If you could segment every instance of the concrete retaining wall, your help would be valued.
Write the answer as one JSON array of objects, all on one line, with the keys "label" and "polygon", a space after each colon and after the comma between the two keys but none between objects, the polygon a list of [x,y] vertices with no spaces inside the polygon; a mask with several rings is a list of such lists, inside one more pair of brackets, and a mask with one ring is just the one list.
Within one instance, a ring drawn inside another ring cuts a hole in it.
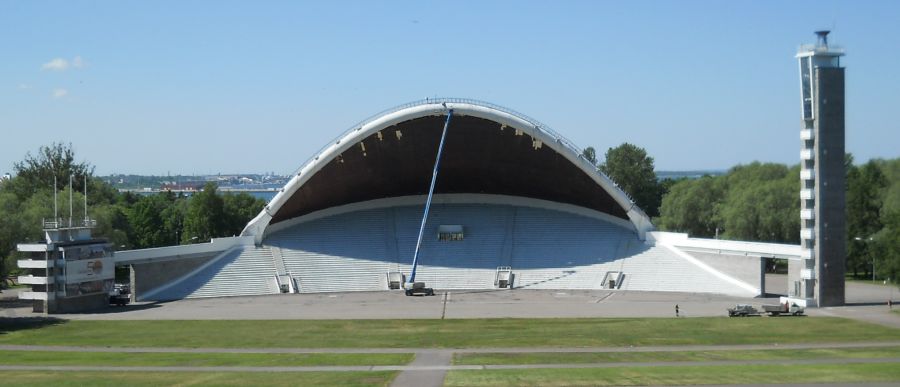
[{"label": "concrete retaining wall", "polygon": [[707,252],[685,251],[693,257],[715,269],[723,273],[760,289],[761,293],[765,293],[764,259],[759,257],[739,255],[721,254]]},{"label": "concrete retaining wall", "polygon": [[200,254],[193,257],[180,259],[131,265],[131,279],[132,299],[138,301],[142,301],[142,295],[146,292],[164,285],[185,275],[209,261],[218,255],[220,252],[211,252],[213,253]]}]

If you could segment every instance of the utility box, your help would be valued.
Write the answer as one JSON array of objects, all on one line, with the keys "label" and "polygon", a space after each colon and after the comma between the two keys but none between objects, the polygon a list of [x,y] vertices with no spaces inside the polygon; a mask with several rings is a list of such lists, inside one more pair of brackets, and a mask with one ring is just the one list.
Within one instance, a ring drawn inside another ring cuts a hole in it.
[{"label": "utility box", "polygon": [[395,290],[401,289],[402,285],[405,281],[405,275],[398,271],[391,271],[386,274],[387,280],[388,289]]},{"label": "utility box", "polygon": [[501,266],[497,268],[495,276],[494,285],[498,288],[504,289],[507,288],[512,288],[513,284],[514,274],[510,266]]}]

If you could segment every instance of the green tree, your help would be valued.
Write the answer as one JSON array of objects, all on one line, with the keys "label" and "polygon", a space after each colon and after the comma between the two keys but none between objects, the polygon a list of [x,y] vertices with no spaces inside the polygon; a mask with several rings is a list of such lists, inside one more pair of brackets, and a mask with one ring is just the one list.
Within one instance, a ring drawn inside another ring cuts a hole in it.
[{"label": "green tree", "polygon": [[27,152],[23,161],[14,163],[14,169],[16,176],[10,188],[21,200],[46,187],[51,188],[56,178],[56,189],[61,190],[68,186],[70,177],[73,177],[72,185],[76,191],[84,191],[84,177],[93,175],[94,167],[86,162],[76,162],[75,154],[71,144],[54,143],[49,146],[42,146],[36,155]]},{"label": "green tree", "polygon": [[221,196],[217,194],[218,185],[213,182],[207,182],[202,191],[193,195],[189,200],[184,220],[184,232],[180,240],[185,243],[191,243],[208,242],[213,237],[217,237],[224,236],[225,231],[224,224],[225,215],[224,210],[224,202]]},{"label": "green tree", "polygon": [[720,236],[731,239],[788,243],[799,243],[799,211],[800,205],[798,193],[800,187],[799,166],[789,168],[783,164],[755,163],[733,167],[726,175],[715,177],[706,176],[696,180],[688,180],[676,183],[663,198],[658,223],[662,229],[684,232],[700,237],[713,237],[718,228]]},{"label": "green tree", "polygon": [[871,266],[873,250],[872,241],[875,234],[879,232],[883,227],[881,220],[883,203],[882,193],[888,185],[888,181],[875,161],[870,161],[861,167],[852,166],[848,169],[847,178],[846,209],[847,213],[847,243],[848,247],[847,262],[847,269],[853,271],[855,277],[861,270],[869,277]]},{"label": "green tree", "polygon": [[132,248],[134,245],[130,237],[131,233],[127,215],[128,209],[118,204],[101,204],[103,205],[91,206],[89,216],[97,220],[97,226],[93,232],[94,235],[107,238],[112,245],[117,249],[125,249]]},{"label": "green tree", "polygon": [[[735,175],[728,175],[728,192],[720,205],[719,219],[724,229],[724,236],[731,239],[785,243],[799,243],[799,213],[800,203],[798,194],[800,186],[799,166],[789,171],[785,166],[775,165],[757,164],[740,168]],[[735,176],[745,176],[746,180],[734,180]]]},{"label": "green tree", "polygon": [[21,204],[17,197],[11,192],[5,191],[0,188],[0,280],[15,271],[15,266],[12,252],[15,251],[16,243],[24,238],[25,229],[22,224],[21,209]]},{"label": "green tree", "polygon": [[597,162],[596,151],[593,147],[586,147],[582,152],[582,156],[593,165],[597,166]]},{"label": "green tree", "polygon": [[184,221],[188,206],[189,199],[180,194],[177,196],[171,193],[171,203],[161,214],[163,221],[164,234],[168,237],[172,238],[170,243],[166,243],[166,245],[176,245],[181,243],[181,236],[184,235]]},{"label": "green tree", "polygon": [[223,196],[225,217],[224,236],[234,236],[239,235],[248,222],[254,218],[265,207],[266,201],[243,192],[237,194],[227,193]]},{"label": "green tree", "polygon": [[174,239],[165,234],[163,214],[170,204],[166,199],[164,194],[157,194],[143,197],[128,210],[127,215],[132,237],[130,239],[133,248],[146,248],[164,246],[166,241],[170,242]]},{"label": "green tree", "polygon": [[895,284],[900,284],[900,211],[894,211],[892,210],[885,213],[882,219],[884,227],[873,237],[872,250],[873,257],[876,257],[876,269],[877,273],[880,278],[888,279]]},{"label": "green tree", "polygon": [[654,169],[654,163],[653,158],[648,156],[644,149],[629,143],[624,143],[616,148],[609,148],[605,155],[605,160],[600,164],[599,169],[619,185],[634,201],[642,209],[651,217],[659,215],[659,208],[661,200],[661,190]]},{"label": "green tree", "polygon": [[660,228],[664,230],[684,232],[697,237],[715,237],[717,227],[717,204],[721,199],[722,195],[721,184],[716,183],[716,178],[705,176],[699,179],[693,180],[684,179],[673,184],[668,191],[667,196],[663,197],[660,209],[660,217],[657,223]]}]

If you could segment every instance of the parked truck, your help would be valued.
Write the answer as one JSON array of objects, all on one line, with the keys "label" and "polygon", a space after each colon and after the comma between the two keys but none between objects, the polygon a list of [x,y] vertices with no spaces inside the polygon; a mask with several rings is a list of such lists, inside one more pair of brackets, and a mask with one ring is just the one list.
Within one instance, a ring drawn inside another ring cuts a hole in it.
[{"label": "parked truck", "polygon": [[746,304],[736,304],[735,307],[727,309],[729,317],[737,317],[758,316],[761,314],[757,309],[750,305]]},{"label": "parked truck", "polygon": [[799,306],[795,303],[788,304],[788,303],[777,305],[762,305],[763,311],[769,315],[774,317],[782,315],[799,316],[804,315],[804,307]]},{"label": "parked truck", "polygon": [[119,306],[124,306],[130,303],[131,297],[130,286],[127,284],[115,284],[113,289],[109,291],[109,304]]}]

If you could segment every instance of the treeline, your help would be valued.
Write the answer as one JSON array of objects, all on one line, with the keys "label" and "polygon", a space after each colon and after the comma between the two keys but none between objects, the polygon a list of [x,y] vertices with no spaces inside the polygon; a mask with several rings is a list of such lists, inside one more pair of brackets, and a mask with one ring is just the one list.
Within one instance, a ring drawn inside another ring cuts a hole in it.
[{"label": "treeline", "polygon": [[707,238],[719,237],[724,239],[799,244],[800,218],[800,187],[799,166],[789,167],[778,163],[755,163],[733,167],[726,174],[719,176],[705,176],[694,180],[683,179],[674,183],[663,198],[655,224],[661,229],[687,233],[694,237]]},{"label": "treeline", "polygon": [[[587,148],[583,155],[616,182],[652,219],[661,230],[687,233],[694,237],[795,244],[799,244],[800,216],[800,167],[756,162],[731,168],[725,175],[705,176],[698,179],[658,180],[653,177],[653,159],[641,148],[627,143],[608,150],[603,161],[598,162],[594,148]],[[900,177],[900,158],[889,160],[872,160],[861,166],[854,164],[852,155],[846,155],[847,271],[856,278],[871,278],[873,269],[878,278],[900,283]]]},{"label": "treeline", "polygon": [[[54,217],[53,184],[55,177],[60,216],[68,218],[70,195],[74,218],[80,219],[84,212],[84,185],[87,184],[89,217],[98,220],[94,235],[108,238],[118,249],[146,248],[207,241],[214,237],[238,235],[249,220],[261,211],[266,202],[246,194],[218,194],[216,183],[208,183],[203,191],[189,197],[166,193],[147,196],[119,192],[93,175],[93,166],[76,162],[70,145],[55,144],[42,148],[37,155],[27,154],[24,160],[14,165],[16,176],[0,183],[0,259],[0,275],[15,268],[15,245],[23,241],[38,241],[42,237],[41,220]],[[724,175],[702,177],[698,179],[658,180],[654,172],[654,161],[642,148],[627,143],[608,150],[600,162],[593,147],[585,149],[583,156],[620,185],[662,230],[687,233],[697,237],[798,244],[800,226],[799,167],[757,162],[733,167]],[[870,278],[873,268],[879,278],[900,281],[900,159],[870,161],[859,166],[847,155],[847,270],[851,275]],[[70,192],[70,175],[74,192]]]},{"label": "treeline", "polygon": [[94,167],[84,162],[77,162],[70,144],[55,144],[43,148],[35,155],[28,153],[23,161],[14,164],[16,176],[0,183],[0,273],[0,277],[7,275],[16,268],[16,243],[37,242],[43,238],[42,221],[54,218],[54,179],[56,184],[59,217],[70,218],[70,209],[76,224],[83,219],[85,212],[84,188],[86,183],[88,216],[98,222],[93,234],[108,239],[118,250],[155,247],[205,242],[215,237],[238,235],[246,224],[263,209],[265,202],[246,193],[235,194],[231,193],[220,194],[215,183],[207,183],[203,190],[190,196],[178,195],[170,192],[148,195],[121,193],[99,178],[93,176]]}]

